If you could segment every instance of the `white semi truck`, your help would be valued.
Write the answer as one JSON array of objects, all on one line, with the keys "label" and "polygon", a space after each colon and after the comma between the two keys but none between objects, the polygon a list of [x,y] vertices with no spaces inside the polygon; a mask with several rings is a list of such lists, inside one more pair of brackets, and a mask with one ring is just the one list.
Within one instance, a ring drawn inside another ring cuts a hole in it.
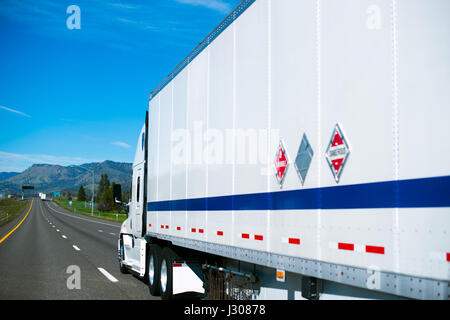
[{"label": "white semi truck", "polygon": [[118,243],[120,267],[123,272],[132,272],[148,279],[151,294],[169,298],[182,293],[197,293],[209,299],[300,299],[380,298],[448,299],[450,255],[450,2],[446,0],[243,0],[151,94],[145,124],[140,133],[133,166],[132,191],[128,219],[123,223]]}]

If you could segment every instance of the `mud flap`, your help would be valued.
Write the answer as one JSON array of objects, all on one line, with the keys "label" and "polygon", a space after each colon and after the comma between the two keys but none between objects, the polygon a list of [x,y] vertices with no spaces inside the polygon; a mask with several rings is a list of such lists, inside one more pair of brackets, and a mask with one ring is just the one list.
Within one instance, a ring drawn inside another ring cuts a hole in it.
[{"label": "mud flap", "polygon": [[205,294],[205,290],[203,287],[203,280],[198,276],[198,272],[194,272],[195,266],[191,264],[191,266],[184,262],[180,263],[176,262],[172,264],[173,276],[173,295],[190,292]]}]

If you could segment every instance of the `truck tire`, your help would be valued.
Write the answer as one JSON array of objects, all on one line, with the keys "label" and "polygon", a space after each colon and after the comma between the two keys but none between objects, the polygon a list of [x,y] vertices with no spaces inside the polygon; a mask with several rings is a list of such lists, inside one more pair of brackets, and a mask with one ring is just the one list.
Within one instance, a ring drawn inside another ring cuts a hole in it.
[{"label": "truck tire", "polygon": [[148,283],[150,294],[153,296],[160,296],[160,281],[161,251],[162,251],[159,245],[155,244],[149,244],[148,269]]},{"label": "truck tire", "polygon": [[122,274],[126,274],[129,273],[128,270],[123,263],[124,256],[125,254],[123,244],[123,242],[121,238],[120,245],[120,252],[119,263],[120,271]]},{"label": "truck tire", "polygon": [[162,256],[160,272],[160,278],[161,298],[164,300],[169,300],[173,298],[173,270],[172,268],[173,264],[178,257],[176,253],[169,247],[165,247],[162,252]]}]

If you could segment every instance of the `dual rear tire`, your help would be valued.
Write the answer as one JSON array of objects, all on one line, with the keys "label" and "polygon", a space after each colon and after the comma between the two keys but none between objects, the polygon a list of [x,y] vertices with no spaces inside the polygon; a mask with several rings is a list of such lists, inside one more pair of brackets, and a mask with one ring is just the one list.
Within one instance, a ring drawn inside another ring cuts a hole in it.
[{"label": "dual rear tire", "polygon": [[168,300],[173,298],[173,270],[172,268],[173,264],[178,257],[171,247],[162,248],[156,244],[150,244],[149,247],[148,270],[148,275],[149,291],[152,296],[158,296],[160,295],[163,300]]}]

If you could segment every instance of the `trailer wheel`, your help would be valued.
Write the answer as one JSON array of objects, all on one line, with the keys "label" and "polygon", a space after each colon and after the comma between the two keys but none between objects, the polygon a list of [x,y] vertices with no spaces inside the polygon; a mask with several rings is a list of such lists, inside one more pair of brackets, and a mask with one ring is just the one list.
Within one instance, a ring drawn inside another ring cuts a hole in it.
[{"label": "trailer wheel", "polygon": [[150,294],[153,296],[157,296],[160,295],[160,271],[161,249],[159,245],[155,244],[151,244],[149,245],[148,268],[148,282]]},{"label": "trailer wheel", "polygon": [[125,253],[124,252],[123,242],[121,238],[120,243],[120,252],[119,261],[120,271],[122,274],[126,274],[128,273],[128,269],[126,267],[123,263]]},{"label": "trailer wheel", "polygon": [[168,300],[173,298],[173,271],[172,267],[174,262],[178,257],[174,251],[171,248],[167,247],[162,250],[162,257],[160,273],[161,299]]}]

